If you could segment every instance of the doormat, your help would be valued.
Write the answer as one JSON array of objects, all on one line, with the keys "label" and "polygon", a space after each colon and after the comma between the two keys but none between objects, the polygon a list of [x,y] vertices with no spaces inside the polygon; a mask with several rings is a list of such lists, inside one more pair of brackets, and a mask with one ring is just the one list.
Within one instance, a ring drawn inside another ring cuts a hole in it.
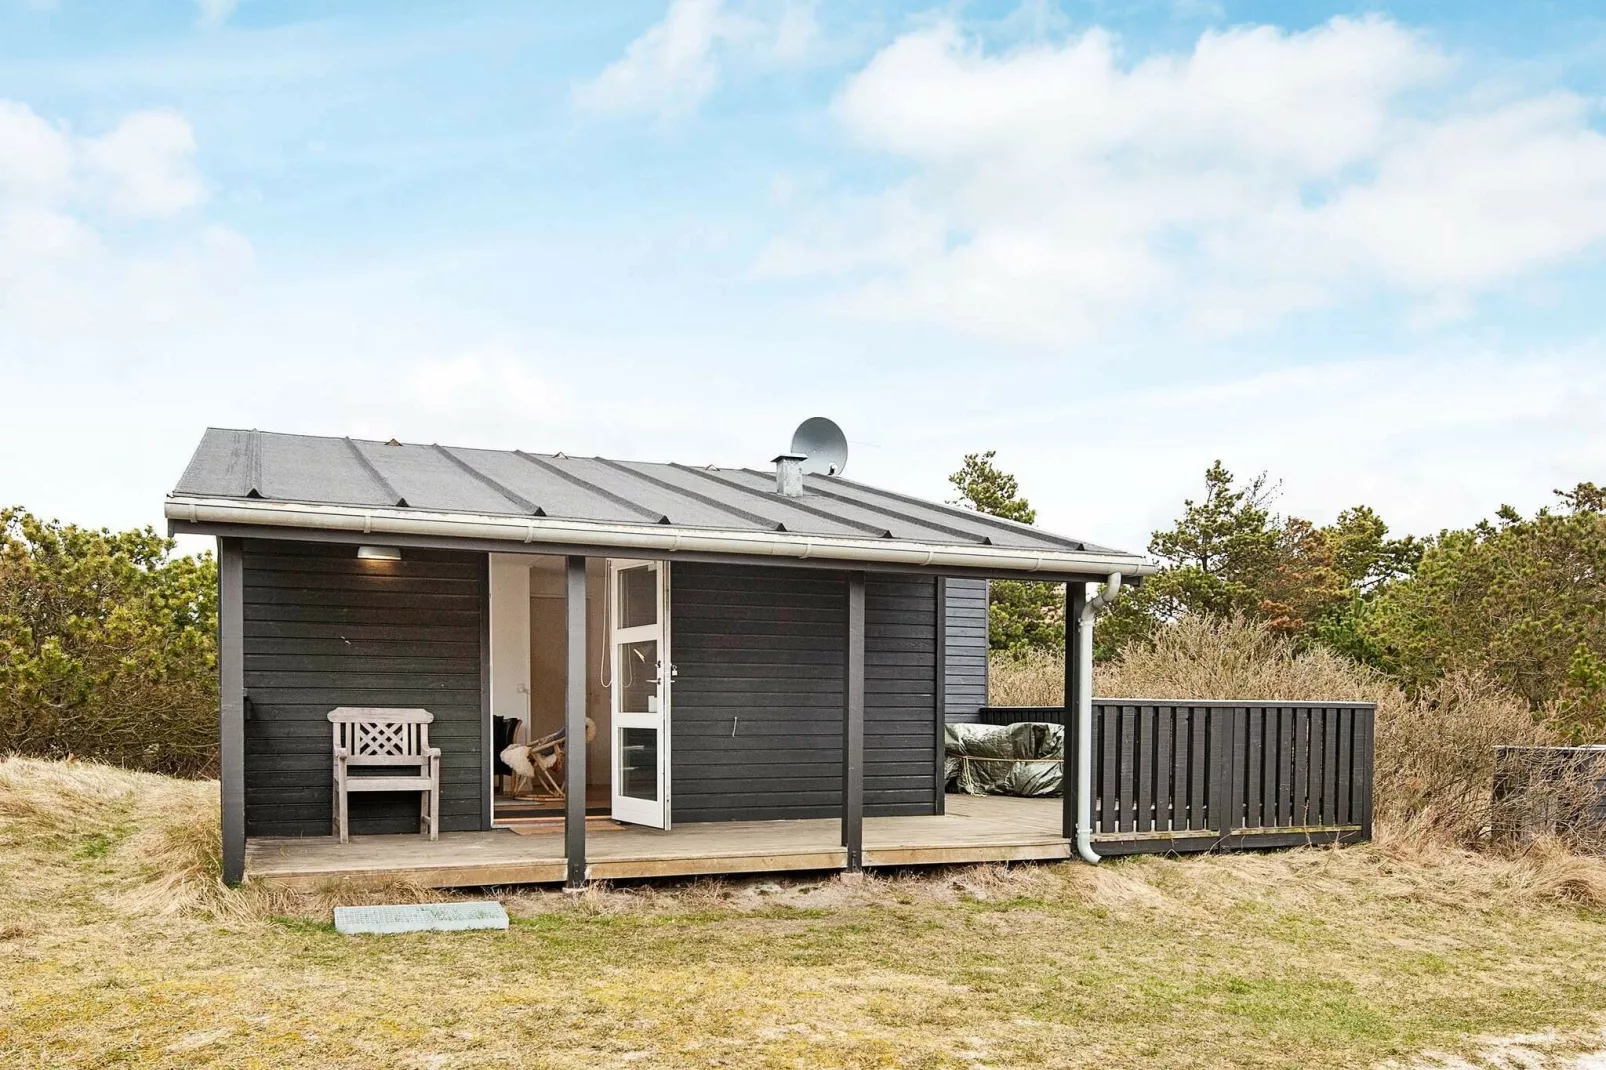
[{"label": "doormat", "polygon": [[389,934],[422,931],[506,930],[510,924],[506,912],[499,903],[487,901],[404,905],[334,907],[334,926],[340,934]]},{"label": "doormat", "polygon": [[[560,818],[522,818],[514,817],[498,819],[496,823],[497,827],[510,830],[522,836],[546,836],[561,835],[564,830],[564,820]],[[588,816],[586,820],[586,830],[588,834],[621,830],[625,827],[606,816]]]}]

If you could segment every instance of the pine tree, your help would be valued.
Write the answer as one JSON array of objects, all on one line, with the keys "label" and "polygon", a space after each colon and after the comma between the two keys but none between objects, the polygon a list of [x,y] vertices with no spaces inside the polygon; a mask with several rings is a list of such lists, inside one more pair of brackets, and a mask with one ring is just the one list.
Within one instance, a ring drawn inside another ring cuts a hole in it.
[{"label": "pine tree", "polygon": [[[1020,653],[1033,649],[1064,650],[1065,633],[1063,584],[997,580],[990,583],[989,604],[989,639],[992,650]],[[996,451],[966,454],[961,468],[948,478],[961,495],[949,503],[1026,524],[1035,524],[1037,512],[1020,492],[1018,480],[995,465]]]}]

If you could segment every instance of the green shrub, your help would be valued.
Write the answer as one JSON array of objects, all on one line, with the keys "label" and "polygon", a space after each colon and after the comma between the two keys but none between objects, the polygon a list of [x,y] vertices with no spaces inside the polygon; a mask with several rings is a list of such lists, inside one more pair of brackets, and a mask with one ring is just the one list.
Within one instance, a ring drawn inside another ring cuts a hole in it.
[{"label": "green shrub", "polygon": [[216,567],[210,555],[197,558],[171,556],[175,544],[149,528],[117,533],[43,521],[16,508],[0,510],[0,751],[43,757],[77,756],[155,772],[195,775],[212,769],[217,752]]}]

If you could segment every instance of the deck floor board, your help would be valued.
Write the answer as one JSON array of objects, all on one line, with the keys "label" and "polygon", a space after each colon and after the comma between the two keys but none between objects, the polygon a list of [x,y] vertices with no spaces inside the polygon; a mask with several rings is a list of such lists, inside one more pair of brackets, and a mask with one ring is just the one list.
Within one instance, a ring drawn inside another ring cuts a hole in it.
[{"label": "deck floor board", "polygon": [[[249,879],[311,889],[331,884],[379,884],[403,880],[435,887],[561,882],[565,875],[561,827],[445,833],[435,842],[408,835],[356,837],[342,846],[331,837],[255,838],[247,843],[246,871]],[[846,866],[837,819],[688,823],[667,831],[630,826],[592,830],[587,836],[588,877],[599,879],[832,869]],[[1069,844],[1060,834],[1061,800],[950,795],[943,815],[866,818],[863,831],[866,865],[942,864],[1069,857]]]}]

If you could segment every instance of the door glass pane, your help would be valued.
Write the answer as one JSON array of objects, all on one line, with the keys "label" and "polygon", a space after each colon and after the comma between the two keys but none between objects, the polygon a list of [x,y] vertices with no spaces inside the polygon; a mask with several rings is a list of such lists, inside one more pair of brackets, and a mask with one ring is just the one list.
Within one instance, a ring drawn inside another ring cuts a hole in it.
[{"label": "door glass pane", "polygon": [[620,729],[620,768],[621,782],[619,793],[625,797],[656,802],[658,796],[658,729],[625,727]]},{"label": "door glass pane", "polygon": [[625,713],[657,713],[658,644],[656,640],[644,640],[619,645],[619,667],[616,685],[619,692],[619,711]]},{"label": "door glass pane", "polygon": [[657,620],[657,584],[655,571],[648,567],[636,567],[622,570],[616,574],[618,591],[618,628],[630,628],[655,624]]}]

